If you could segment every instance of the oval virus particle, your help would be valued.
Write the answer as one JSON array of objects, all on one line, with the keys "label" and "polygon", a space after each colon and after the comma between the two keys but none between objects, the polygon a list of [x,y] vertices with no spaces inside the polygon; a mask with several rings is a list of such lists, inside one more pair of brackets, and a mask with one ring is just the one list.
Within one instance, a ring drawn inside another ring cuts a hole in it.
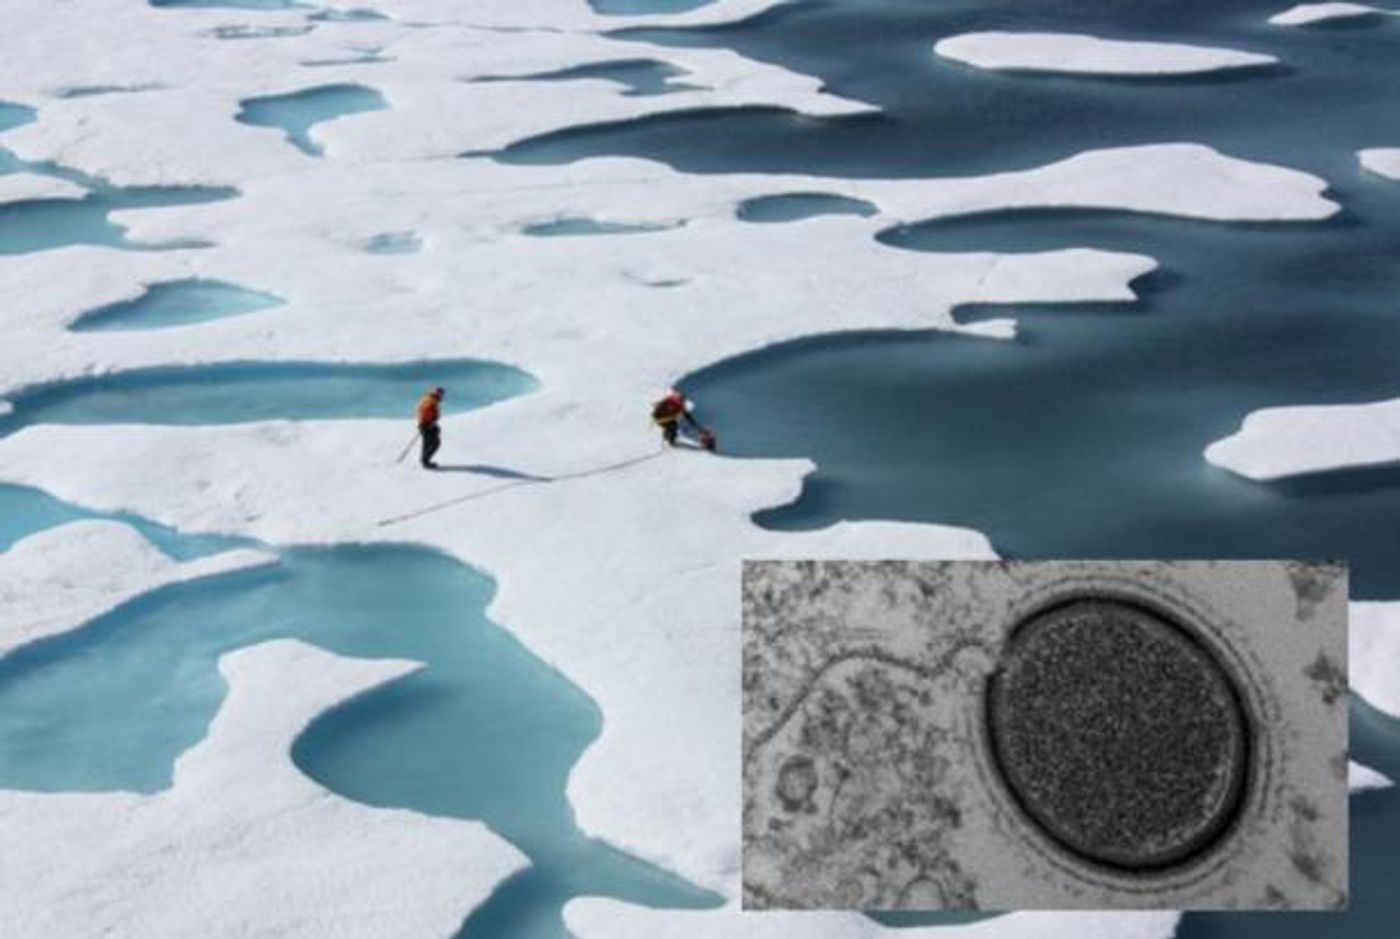
[{"label": "oval virus particle", "polygon": [[1130,603],[1088,597],[1034,615],[1016,629],[988,689],[988,714],[993,752],[1007,784],[1020,806],[1053,840],[1076,855],[1101,864],[1135,871],[1184,863],[1214,843],[1231,822],[1240,804],[1248,768],[1248,726],[1239,696],[1228,673],[1187,628]]}]

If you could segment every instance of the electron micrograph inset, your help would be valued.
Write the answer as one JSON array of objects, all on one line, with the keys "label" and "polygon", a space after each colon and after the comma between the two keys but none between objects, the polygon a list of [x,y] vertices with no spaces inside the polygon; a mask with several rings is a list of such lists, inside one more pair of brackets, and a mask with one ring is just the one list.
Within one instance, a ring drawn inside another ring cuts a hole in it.
[{"label": "electron micrograph inset", "polygon": [[1341,564],[1316,562],[920,562],[746,561],[743,578],[744,904],[748,909],[979,910],[1079,908],[1170,909],[1336,909],[1346,902],[1346,570]]}]

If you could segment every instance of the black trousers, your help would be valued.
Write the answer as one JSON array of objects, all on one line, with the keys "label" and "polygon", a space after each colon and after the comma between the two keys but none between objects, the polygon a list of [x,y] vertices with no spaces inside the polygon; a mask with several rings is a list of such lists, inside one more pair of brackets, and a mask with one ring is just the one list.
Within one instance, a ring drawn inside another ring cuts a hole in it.
[{"label": "black trousers", "polygon": [[439,425],[435,423],[420,425],[421,451],[420,461],[422,465],[427,466],[441,446],[441,434]]}]

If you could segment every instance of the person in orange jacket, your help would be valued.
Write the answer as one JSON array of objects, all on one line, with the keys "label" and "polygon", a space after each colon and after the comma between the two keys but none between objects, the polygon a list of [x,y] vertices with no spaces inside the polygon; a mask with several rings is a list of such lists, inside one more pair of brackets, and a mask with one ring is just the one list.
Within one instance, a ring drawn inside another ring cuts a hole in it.
[{"label": "person in orange jacket", "polygon": [[432,459],[441,445],[441,435],[439,423],[440,415],[440,404],[445,394],[445,388],[436,387],[424,395],[417,404],[416,414],[421,444],[420,464],[425,468],[436,469],[439,465]]}]

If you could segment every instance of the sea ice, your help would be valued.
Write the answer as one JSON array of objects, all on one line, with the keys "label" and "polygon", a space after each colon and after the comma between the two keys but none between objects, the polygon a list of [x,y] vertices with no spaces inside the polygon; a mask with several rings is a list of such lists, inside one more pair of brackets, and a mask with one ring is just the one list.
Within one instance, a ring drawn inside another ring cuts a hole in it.
[{"label": "sea ice", "polygon": [[0,554],[0,606],[8,612],[0,634],[0,656],[30,642],[68,631],[138,595],[168,584],[276,562],[272,555],[242,548],[182,563],[174,561],[124,523],[104,521],[77,521],[31,535]]},{"label": "sea ice", "polygon": [[52,176],[26,172],[17,172],[0,175],[0,205],[37,200],[74,200],[83,198],[88,192],[82,186],[72,181]]},{"label": "sea ice", "polygon": [[366,807],[328,792],[301,774],[287,754],[292,741],[310,719],[332,706],[416,668],[405,661],[346,659],[294,640],[279,640],[228,654],[219,663],[230,692],[202,742],[179,758],[173,788],[155,795],[0,792],[0,817],[8,837],[26,849],[0,853],[0,914],[15,939],[73,935],[373,937],[448,935],[455,931],[470,908],[524,863],[521,855],[479,823]]},{"label": "sea ice", "polygon": [[1076,34],[990,31],[957,35],[939,40],[934,47],[935,53],[946,58],[985,69],[1127,76],[1199,74],[1270,65],[1278,62],[1274,56],[1222,48],[1171,43],[1116,40]]},{"label": "sea ice", "polygon": [[1323,2],[1298,4],[1269,18],[1268,22],[1275,25],[1297,26],[1351,19],[1392,12],[1371,5],[1348,2]]},{"label": "sea ice", "polygon": [[1395,783],[1390,778],[1375,770],[1354,761],[1348,761],[1348,788],[1353,793],[1389,788]]},{"label": "sea ice", "polygon": [[1358,155],[1363,167],[1377,174],[1393,179],[1400,180],[1400,148],[1374,148],[1360,151]]},{"label": "sea ice", "polygon": [[1362,404],[1292,406],[1261,409],[1247,415],[1238,431],[1210,444],[1205,451],[1206,460],[1250,479],[1267,480],[1308,473],[1385,465],[1400,462],[1400,398]]},{"label": "sea ice", "polygon": [[1400,602],[1358,602],[1350,604],[1349,619],[1349,642],[1350,682],[1352,689],[1374,707],[1393,717],[1400,718]]}]

